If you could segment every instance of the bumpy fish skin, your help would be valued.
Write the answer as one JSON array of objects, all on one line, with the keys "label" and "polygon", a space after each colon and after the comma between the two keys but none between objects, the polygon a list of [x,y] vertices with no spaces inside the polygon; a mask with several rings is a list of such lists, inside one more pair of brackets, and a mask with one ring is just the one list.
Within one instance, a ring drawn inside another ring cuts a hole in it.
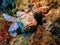
[{"label": "bumpy fish skin", "polygon": [[[26,14],[25,12],[18,11],[17,14],[18,18],[13,17],[6,14],[2,14],[3,18],[7,21],[12,22],[12,25],[10,27],[8,31],[10,36],[13,37],[18,36],[16,35],[20,32],[17,33],[17,29],[20,28],[18,31],[20,30],[23,34],[25,29],[27,26],[27,28],[31,26],[35,26],[36,24],[36,22],[33,16],[33,15]],[[28,28],[28,30],[29,30],[29,29]]]}]

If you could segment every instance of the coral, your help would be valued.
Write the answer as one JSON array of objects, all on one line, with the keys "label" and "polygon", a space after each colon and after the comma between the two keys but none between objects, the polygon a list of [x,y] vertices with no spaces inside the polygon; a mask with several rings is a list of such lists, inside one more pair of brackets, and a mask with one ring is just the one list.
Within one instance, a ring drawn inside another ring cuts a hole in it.
[{"label": "coral", "polygon": [[[1,10],[0,15],[0,43],[1,41],[0,45],[60,45],[60,0],[1,0],[0,3],[1,4],[0,7],[0,12]],[[11,14],[13,16],[10,16]],[[10,15],[8,15],[9,13]]]}]

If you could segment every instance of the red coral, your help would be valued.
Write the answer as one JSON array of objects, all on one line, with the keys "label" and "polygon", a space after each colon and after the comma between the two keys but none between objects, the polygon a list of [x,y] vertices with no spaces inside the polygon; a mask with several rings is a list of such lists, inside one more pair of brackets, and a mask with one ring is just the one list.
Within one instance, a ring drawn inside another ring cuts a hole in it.
[{"label": "red coral", "polygon": [[39,26],[36,33],[37,34],[43,35],[45,32],[45,27],[43,26]]}]

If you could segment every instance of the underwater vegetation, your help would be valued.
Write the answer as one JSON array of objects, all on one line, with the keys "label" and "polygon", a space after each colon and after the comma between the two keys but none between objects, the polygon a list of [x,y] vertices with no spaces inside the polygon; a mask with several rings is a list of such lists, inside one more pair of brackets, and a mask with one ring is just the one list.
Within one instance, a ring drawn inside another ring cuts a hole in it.
[{"label": "underwater vegetation", "polygon": [[0,12],[7,13],[7,14],[11,14],[12,12],[12,8],[13,10],[16,6],[14,2],[14,0],[0,0]]}]

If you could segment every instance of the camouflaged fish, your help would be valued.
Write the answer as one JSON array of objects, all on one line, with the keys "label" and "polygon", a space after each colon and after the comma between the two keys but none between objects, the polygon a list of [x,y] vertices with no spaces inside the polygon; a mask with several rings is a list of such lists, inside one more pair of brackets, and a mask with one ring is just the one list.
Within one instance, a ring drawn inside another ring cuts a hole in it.
[{"label": "camouflaged fish", "polygon": [[10,36],[13,37],[17,36],[17,31],[16,33],[17,28],[19,28],[20,26],[21,32],[24,32],[24,30],[26,27],[33,26],[37,24],[35,18],[34,20],[34,16],[30,14],[30,15],[25,13],[25,12],[18,11],[17,14],[17,16],[18,18],[13,17],[3,13],[2,15],[5,20],[13,23],[9,28],[8,33],[9,31]]}]

